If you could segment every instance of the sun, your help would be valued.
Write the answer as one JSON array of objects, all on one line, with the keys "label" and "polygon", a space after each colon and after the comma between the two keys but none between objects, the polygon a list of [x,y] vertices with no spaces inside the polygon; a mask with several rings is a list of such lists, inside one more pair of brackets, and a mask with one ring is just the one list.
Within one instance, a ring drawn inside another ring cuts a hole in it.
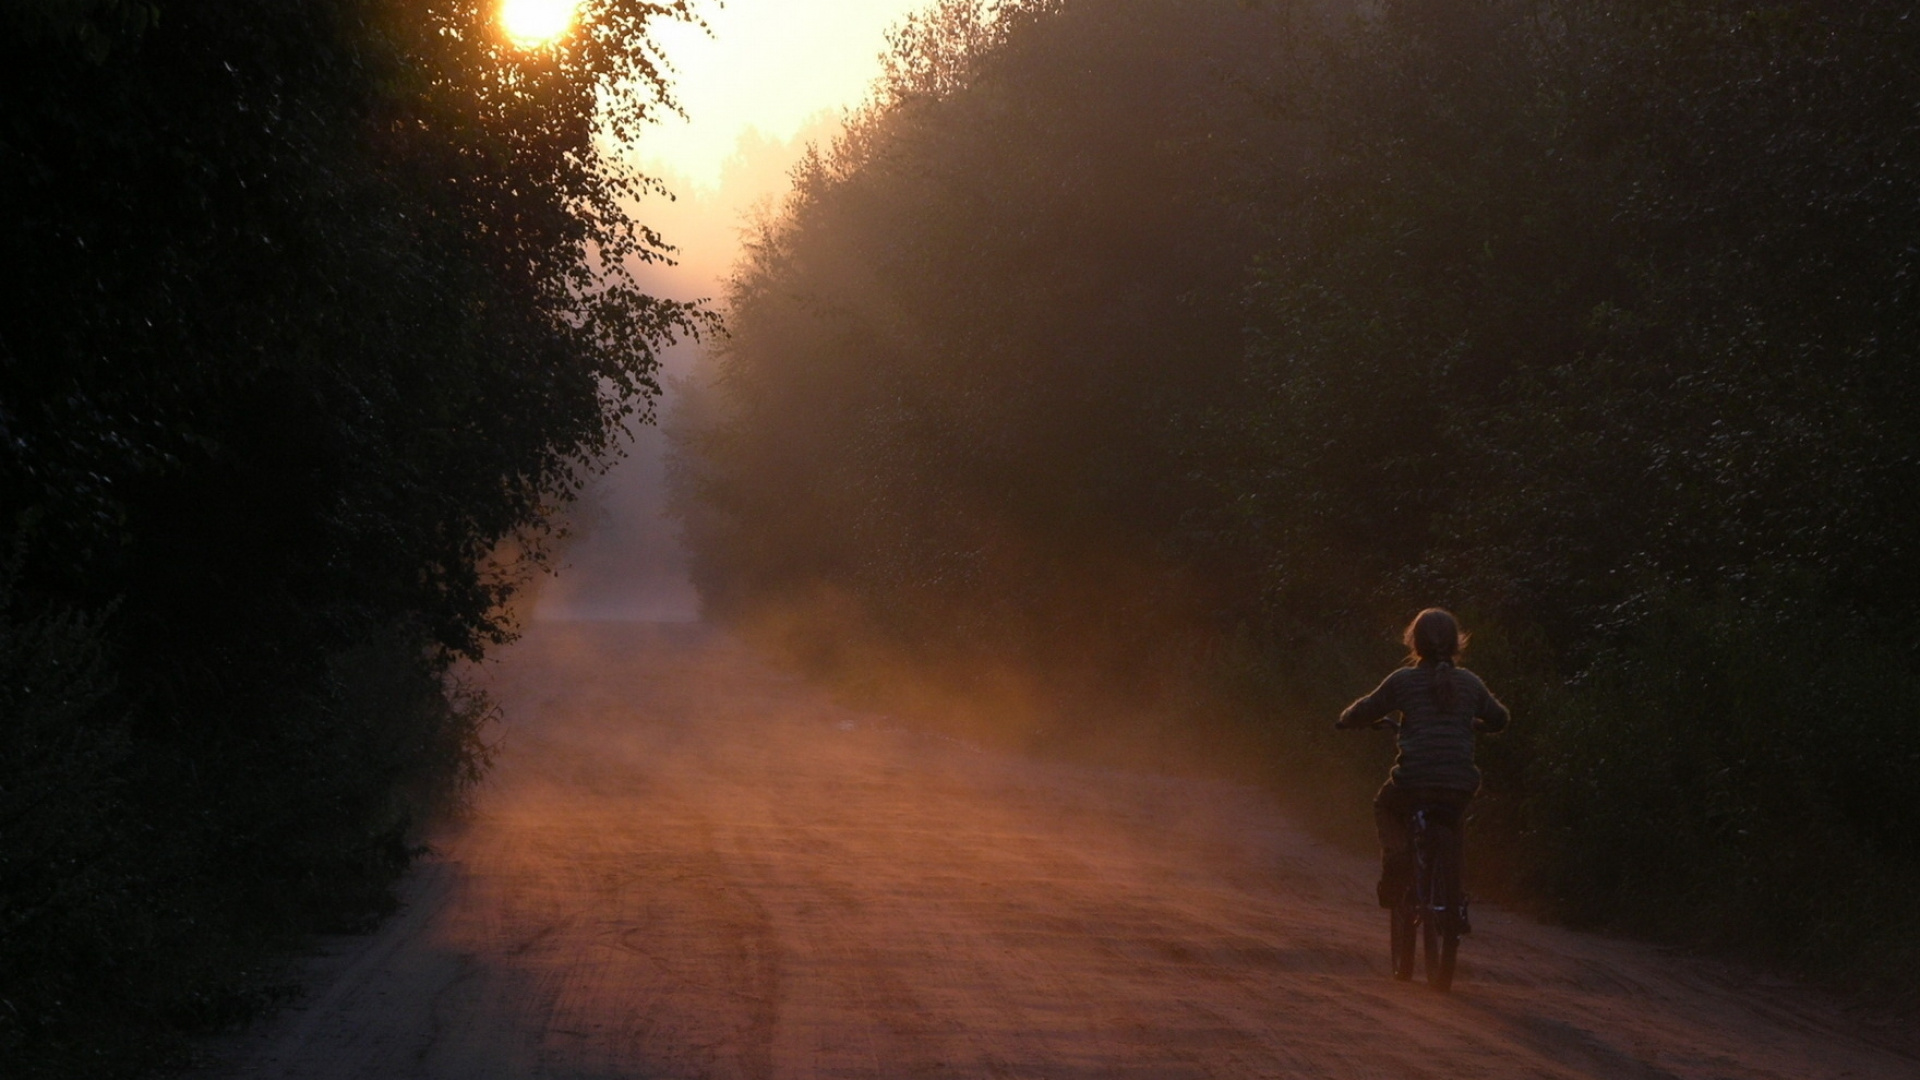
[{"label": "sun", "polygon": [[500,23],[505,33],[514,43],[523,47],[534,47],[548,43],[562,36],[572,26],[578,0],[503,0],[499,15]]}]

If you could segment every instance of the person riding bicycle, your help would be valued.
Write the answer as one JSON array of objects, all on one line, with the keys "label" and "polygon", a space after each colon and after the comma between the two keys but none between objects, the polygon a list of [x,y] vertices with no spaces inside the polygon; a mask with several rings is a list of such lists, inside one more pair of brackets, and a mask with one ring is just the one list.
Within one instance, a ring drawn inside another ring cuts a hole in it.
[{"label": "person riding bicycle", "polygon": [[1401,713],[1395,765],[1374,801],[1376,824],[1382,849],[1382,875],[1378,887],[1379,905],[1391,908],[1412,882],[1413,864],[1407,818],[1417,806],[1438,807],[1457,819],[1479,788],[1481,775],[1474,761],[1475,732],[1500,732],[1509,723],[1509,712],[1476,675],[1456,664],[1469,639],[1451,613],[1437,607],[1421,611],[1404,631],[1403,641],[1410,651],[1406,665],[1390,674],[1374,691],[1345,708],[1334,726],[1343,729],[1368,727],[1397,711]]}]

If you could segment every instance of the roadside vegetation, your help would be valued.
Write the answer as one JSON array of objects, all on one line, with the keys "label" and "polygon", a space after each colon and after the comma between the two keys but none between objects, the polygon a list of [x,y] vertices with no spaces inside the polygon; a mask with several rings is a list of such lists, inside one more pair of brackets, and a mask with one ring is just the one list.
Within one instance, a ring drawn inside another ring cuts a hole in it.
[{"label": "roadside vegetation", "polygon": [[0,14],[0,191],[7,287],[0,295],[0,1072],[9,1078],[122,1076],[179,1059],[182,1034],[236,1022],[271,997],[268,960],[312,932],[362,927],[391,907],[390,883],[416,852],[422,820],[453,803],[485,766],[490,705],[449,678],[451,665],[511,636],[501,603],[545,549],[547,522],[629,418],[652,409],[656,349],[704,316],[639,293],[624,268],[661,247],[627,212],[642,180],[602,156],[595,125],[629,131],[666,90],[646,44],[646,20],[685,14],[682,6],[603,0],[581,32],[553,50],[515,51],[492,29],[493,6],[476,1],[252,0],[243,3],[26,0]]},{"label": "roadside vegetation", "polygon": [[817,151],[736,272],[725,341],[678,418],[678,497],[709,610],[851,688],[1047,746],[1145,745],[1159,762],[1218,753],[1272,781],[1320,819],[1364,822],[1382,746],[1325,728],[1398,659],[1395,632],[1422,605],[1451,606],[1477,635],[1467,659],[1516,707],[1513,733],[1485,744],[1474,844],[1478,886],[1555,917],[1746,956],[1912,998],[1920,935],[1899,911],[1920,884],[1920,722],[1911,701],[1920,670],[1920,295],[1920,25],[1902,3],[1532,0],[1221,4],[1182,0],[941,0],[898,34],[887,76],[838,142]]}]

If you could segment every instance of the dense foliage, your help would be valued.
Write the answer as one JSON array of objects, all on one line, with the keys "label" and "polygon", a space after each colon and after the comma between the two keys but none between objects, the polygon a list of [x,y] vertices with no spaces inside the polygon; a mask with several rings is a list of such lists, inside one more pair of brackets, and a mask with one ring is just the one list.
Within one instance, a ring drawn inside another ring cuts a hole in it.
[{"label": "dense foliage", "polygon": [[251,1008],[246,969],[279,942],[377,914],[428,813],[484,766],[486,703],[448,680],[449,666],[507,635],[501,604],[515,577],[501,544],[537,560],[547,517],[631,414],[652,408],[656,349],[699,315],[640,294],[625,268],[658,253],[660,240],[627,216],[642,180],[603,155],[596,132],[629,130],[665,93],[645,36],[648,19],[685,16],[684,4],[603,0],[560,46],[523,52],[502,41],[479,0],[251,0],[242,3],[32,0],[7,6],[0,80],[0,258],[10,270],[0,309],[0,492],[8,537],[0,572],[0,1056],[7,1076],[117,1074],[165,1051],[164,1032],[225,1021]]},{"label": "dense foliage", "polygon": [[[864,637],[889,642],[970,682],[1027,683],[1020,670],[1127,672],[1143,687],[1165,681],[1163,632],[1202,599],[1167,542],[1205,491],[1181,457],[1180,419],[1232,393],[1239,338],[1237,286],[1258,239],[1243,208],[1226,197],[1238,179],[1237,153],[1274,125],[1253,110],[1218,107],[1256,92],[1277,41],[1270,29],[1230,7],[1011,5],[990,18],[977,4],[940,5],[903,27],[879,96],[835,146],[802,164],[787,211],[753,245],[737,280],[715,394],[697,400],[718,422],[682,425],[697,453],[683,458],[696,577],[710,611],[725,618],[798,617],[799,639],[832,649]],[[857,621],[826,638],[810,628],[841,611]]]},{"label": "dense foliage", "polygon": [[1903,792],[1920,761],[1920,731],[1906,702],[1920,669],[1913,623],[1920,397],[1914,237],[1920,236],[1920,27],[1901,3],[1536,0],[1393,0],[1377,5],[1223,5],[1180,0],[983,4],[947,0],[900,35],[894,71],[840,143],[811,164],[737,276],[728,341],[682,425],[681,493],[704,592],[716,613],[794,644],[829,671],[878,658],[976,696],[1014,680],[1083,732],[1158,714],[1162,737],[1258,746],[1288,783],[1359,820],[1380,747],[1322,728],[1393,663],[1396,626],[1429,602],[1455,607],[1480,634],[1469,658],[1518,709],[1516,731],[1486,748],[1478,838],[1482,882],[1564,917],[1909,982],[1920,940],[1896,911],[1920,879],[1920,811]]}]

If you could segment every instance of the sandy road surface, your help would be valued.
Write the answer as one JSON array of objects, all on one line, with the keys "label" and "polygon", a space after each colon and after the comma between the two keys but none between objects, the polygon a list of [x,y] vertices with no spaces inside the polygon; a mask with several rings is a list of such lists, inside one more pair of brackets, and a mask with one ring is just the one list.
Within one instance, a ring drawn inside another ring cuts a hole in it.
[{"label": "sandy road surface", "polygon": [[1868,1026],[1785,986],[1755,986],[1716,966],[1664,957],[1645,947],[1535,926],[1492,910],[1478,912],[1454,995],[1389,980],[1367,860],[1316,845],[1251,789],[1031,761],[886,727],[757,664],[722,637],[692,628],[543,623],[492,676],[511,713],[504,757],[473,821],[411,880],[405,910],[373,937],[341,940],[309,966],[309,997],[259,1031],[222,1048],[224,1076],[312,1078],[943,1077],[1699,1077],[1920,1077],[1900,1032]]}]

